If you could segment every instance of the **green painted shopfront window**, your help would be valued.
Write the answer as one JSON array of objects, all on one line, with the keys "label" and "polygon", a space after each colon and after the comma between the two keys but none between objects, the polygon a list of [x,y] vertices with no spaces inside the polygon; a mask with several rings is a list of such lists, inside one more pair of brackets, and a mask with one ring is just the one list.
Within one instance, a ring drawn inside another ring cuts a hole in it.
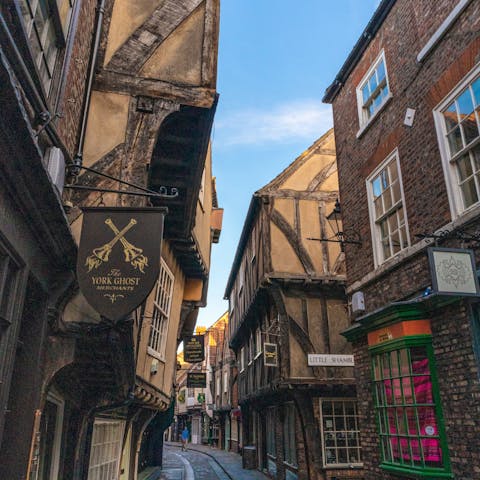
[{"label": "green painted shopfront window", "polygon": [[429,336],[427,340],[403,340],[387,347],[376,348],[372,352],[375,404],[383,467],[401,472],[415,472],[420,475],[433,478],[450,477],[448,456],[440,408],[437,383],[433,363],[433,353]]}]

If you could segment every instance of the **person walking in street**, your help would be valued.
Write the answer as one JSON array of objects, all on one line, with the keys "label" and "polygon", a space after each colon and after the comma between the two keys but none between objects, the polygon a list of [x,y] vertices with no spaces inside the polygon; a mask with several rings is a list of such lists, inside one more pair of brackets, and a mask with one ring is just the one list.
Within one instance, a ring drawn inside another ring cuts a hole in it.
[{"label": "person walking in street", "polygon": [[189,436],[189,431],[187,426],[185,426],[184,430],[183,430],[181,435],[182,445],[182,451],[187,451],[187,447]]}]

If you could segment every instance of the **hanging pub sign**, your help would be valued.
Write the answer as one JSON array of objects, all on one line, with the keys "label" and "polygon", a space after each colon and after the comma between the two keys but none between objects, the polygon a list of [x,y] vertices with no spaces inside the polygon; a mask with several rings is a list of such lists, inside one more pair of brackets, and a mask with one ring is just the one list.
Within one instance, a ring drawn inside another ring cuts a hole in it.
[{"label": "hanging pub sign", "polygon": [[278,365],[278,361],[277,344],[269,343],[264,343],[264,365],[270,367],[277,367]]},{"label": "hanging pub sign", "polygon": [[439,293],[445,295],[475,296],[479,295],[479,285],[476,273],[474,254],[472,250],[447,248],[430,247],[428,251],[432,282],[432,289],[434,293]]},{"label": "hanging pub sign", "polygon": [[83,208],[83,222],[77,262],[77,272],[80,289],[91,306],[101,315],[112,321],[117,321],[131,312],[144,301],[153,288],[159,274],[159,269],[164,218],[167,208],[114,208],[100,207],[98,208]]},{"label": "hanging pub sign", "polygon": [[187,373],[187,388],[206,388],[206,373],[194,372],[191,372]]},{"label": "hanging pub sign", "polygon": [[190,363],[197,363],[201,362],[205,359],[204,348],[204,335],[191,335],[183,337],[183,342],[184,352],[183,350],[184,357],[184,361]]}]

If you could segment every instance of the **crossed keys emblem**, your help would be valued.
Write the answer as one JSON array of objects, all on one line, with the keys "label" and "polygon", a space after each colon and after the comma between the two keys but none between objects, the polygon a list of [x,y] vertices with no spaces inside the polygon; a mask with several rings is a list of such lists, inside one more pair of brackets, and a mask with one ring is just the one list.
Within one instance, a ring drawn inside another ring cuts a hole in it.
[{"label": "crossed keys emblem", "polygon": [[125,234],[138,222],[134,219],[131,219],[129,223],[121,230],[118,229],[110,218],[106,218],[105,223],[116,235],[107,243],[99,247],[92,250],[92,255],[88,256],[85,264],[88,268],[88,272],[95,268],[97,268],[103,263],[107,263],[111,252],[115,244],[119,242],[122,244],[125,257],[125,262],[130,263],[136,270],[137,268],[143,273],[145,273],[143,268],[148,267],[148,258],[143,254],[143,250],[133,245],[125,239]]}]

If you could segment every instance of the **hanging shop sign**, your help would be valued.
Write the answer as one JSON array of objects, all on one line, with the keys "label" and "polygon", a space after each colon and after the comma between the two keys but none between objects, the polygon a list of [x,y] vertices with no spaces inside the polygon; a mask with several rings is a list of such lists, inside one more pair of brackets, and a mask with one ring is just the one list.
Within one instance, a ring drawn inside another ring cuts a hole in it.
[{"label": "hanging shop sign", "polygon": [[200,393],[197,395],[197,399],[198,403],[205,403],[205,393]]},{"label": "hanging shop sign", "polygon": [[278,355],[277,344],[269,343],[264,343],[264,365],[270,367],[277,367],[278,365]]},{"label": "hanging shop sign", "polygon": [[321,367],[332,366],[336,367],[341,366],[354,366],[354,355],[334,354],[308,354],[308,366],[317,366]]},{"label": "hanging shop sign", "polygon": [[205,359],[204,344],[204,335],[192,335],[183,337],[184,355],[184,361],[190,363],[196,363],[201,362]]},{"label": "hanging shop sign", "polygon": [[475,296],[479,295],[479,285],[476,273],[474,254],[472,250],[464,249],[430,247],[428,251],[432,282],[432,292],[447,295]]},{"label": "hanging shop sign", "polygon": [[82,229],[77,262],[77,272],[80,289],[87,300],[96,311],[111,321],[117,321],[131,312],[144,301],[153,288],[159,274],[159,269],[164,218],[167,211],[165,208],[102,208],[84,208]]},{"label": "hanging shop sign", "polygon": [[189,372],[188,374],[187,372],[187,387],[190,388],[206,388],[206,373],[193,372]]}]

